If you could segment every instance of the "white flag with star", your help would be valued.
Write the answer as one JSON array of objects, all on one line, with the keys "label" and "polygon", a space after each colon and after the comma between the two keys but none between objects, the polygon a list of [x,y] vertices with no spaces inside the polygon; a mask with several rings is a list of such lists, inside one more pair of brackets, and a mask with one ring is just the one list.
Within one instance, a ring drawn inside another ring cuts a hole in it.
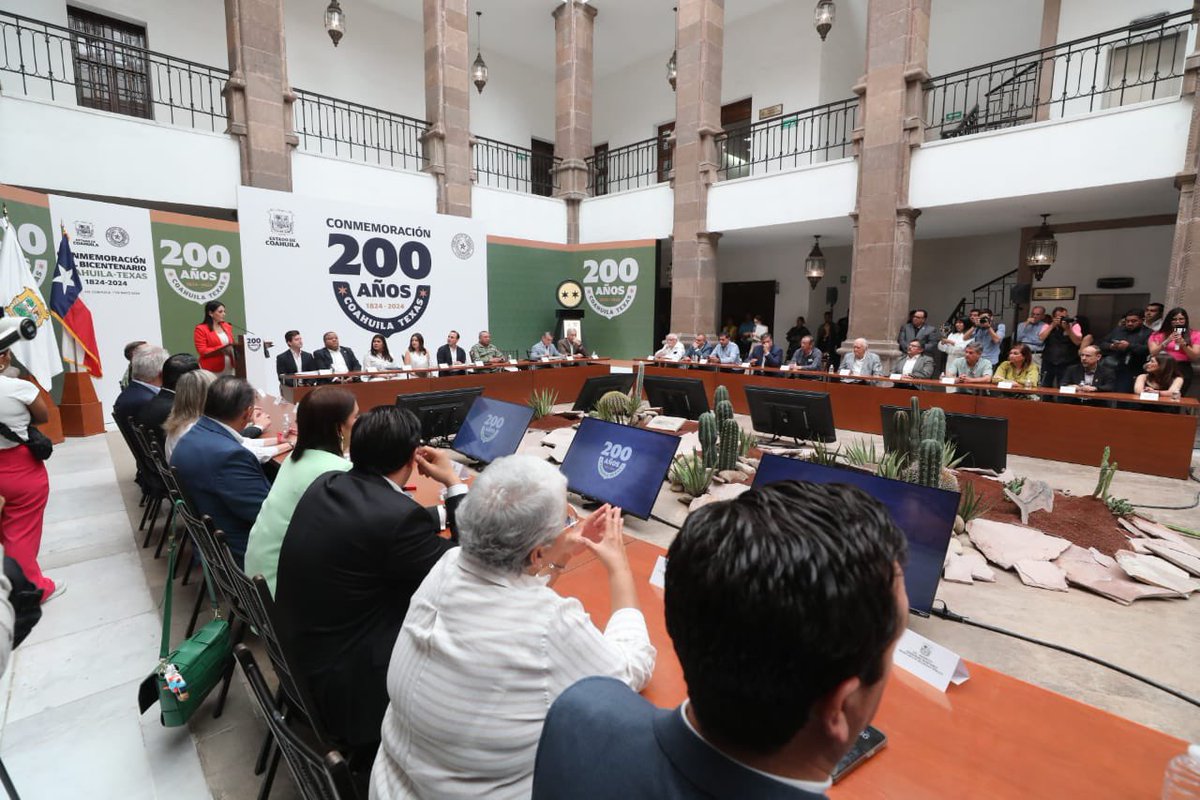
[{"label": "white flag with star", "polygon": [[3,316],[23,316],[35,320],[39,331],[33,340],[20,340],[11,347],[12,354],[36,380],[43,389],[50,390],[52,377],[63,372],[62,362],[50,319],[49,310],[29,267],[29,263],[19,244],[16,230],[7,219],[0,217],[0,233],[3,237],[0,247],[0,300],[3,304]]}]

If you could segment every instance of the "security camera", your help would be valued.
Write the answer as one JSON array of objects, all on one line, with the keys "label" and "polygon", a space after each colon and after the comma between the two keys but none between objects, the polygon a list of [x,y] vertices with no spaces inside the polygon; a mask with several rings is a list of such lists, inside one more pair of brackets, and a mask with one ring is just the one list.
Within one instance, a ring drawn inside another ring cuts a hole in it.
[{"label": "security camera", "polygon": [[21,339],[32,340],[37,335],[38,329],[36,323],[31,318],[16,316],[0,318],[0,351],[7,350]]}]

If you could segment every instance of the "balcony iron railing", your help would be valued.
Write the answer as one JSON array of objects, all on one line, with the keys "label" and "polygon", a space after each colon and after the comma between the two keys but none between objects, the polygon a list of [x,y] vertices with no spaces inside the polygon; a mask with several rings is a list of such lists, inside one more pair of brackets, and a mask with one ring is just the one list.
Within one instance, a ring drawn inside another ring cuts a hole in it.
[{"label": "balcony iron railing", "polygon": [[293,116],[299,147],[305,151],[417,172],[425,166],[422,137],[429,123],[411,117],[302,90],[296,89]]},{"label": "balcony iron railing", "polygon": [[719,178],[733,179],[800,167],[852,155],[851,134],[855,127],[858,105],[857,97],[792,113],[754,124],[731,127],[716,137]]},{"label": "balcony iron railing", "polygon": [[611,150],[599,152],[586,160],[588,171],[588,190],[594,197],[657,184],[661,179],[660,160],[669,157],[670,148],[668,136],[663,135]]},{"label": "balcony iron railing", "polygon": [[[96,99],[113,98],[113,111],[165,123],[216,132],[225,130],[227,120],[223,89],[230,76],[228,70],[182,59],[7,12],[0,12],[0,78],[6,93],[59,102],[71,100],[82,106],[101,108]],[[79,77],[76,55],[88,55],[86,80]],[[107,64],[97,63],[97,56],[107,60]]]},{"label": "balcony iron railing", "polygon": [[930,79],[925,85],[926,130],[945,139],[991,130],[1014,127],[1038,120],[1090,113],[1094,111],[1178,95],[1181,90],[1192,12],[1156,15],[1121,28],[1059,44],[1047,48]]},{"label": "balcony iron railing", "polygon": [[555,186],[556,168],[562,159],[547,154],[537,153],[531,149],[483,137],[474,137],[473,160],[477,184],[496,188],[545,196],[552,196]]}]

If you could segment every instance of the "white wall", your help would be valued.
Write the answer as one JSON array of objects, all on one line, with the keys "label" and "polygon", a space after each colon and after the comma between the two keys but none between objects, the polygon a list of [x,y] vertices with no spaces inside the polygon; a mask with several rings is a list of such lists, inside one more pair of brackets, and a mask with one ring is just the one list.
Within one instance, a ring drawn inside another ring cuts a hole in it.
[{"label": "white wall", "polygon": [[[779,291],[776,296],[773,333],[780,341],[781,346],[787,347],[782,335],[793,325],[797,316],[808,317],[810,287],[803,274],[803,261],[809,242],[778,241],[767,243],[738,243],[724,240],[718,247],[718,279],[719,283],[775,280],[779,282]],[[823,289],[818,290],[823,298]]]},{"label": "white wall", "polygon": [[0,98],[0,181],[12,184],[144,200],[232,208],[236,207],[236,188],[241,178],[238,146],[231,136],[163,125],[126,116],[11,97]]},{"label": "white wall", "polygon": [[941,325],[964,296],[971,302],[971,290],[1014,269],[1017,265],[1020,243],[1020,231],[1013,231],[981,236],[917,240],[914,249],[910,302],[910,307],[927,309],[932,324]]},{"label": "white wall", "polygon": [[1058,42],[1065,42],[1105,31],[1128,26],[1134,19],[1164,11],[1172,12],[1185,10],[1190,4],[1185,0],[1061,0],[1058,35]]},{"label": "white wall", "polygon": [[[675,119],[675,97],[666,78],[665,65],[670,54],[669,50],[662,54],[650,57],[612,74],[596,77],[593,92],[593,143],[598,144],[607,142],[613,149],[656,136],[658,125]],[[600,46],[599,16],[597,22],[596,45]]]},{"label": "white wall", "polygon": [[812,220],[845,219],[855,208],[857,165],[852,158],[784,172],[717,183],[709,191],[707,224],[709,230],[725,231]]},{"label": "white wall", "polygon": [[431,175],[391,169],[346,161],[334,158],[297,151],[292,155],[293,192],[346,202],[404,208],[431,214],[436,213],[436,181]]},{"label": "white wall", "polygon": [[[1060,234],[1056,235],[1059,245],[1056,261],[1039,285],[1076,287],[1076,297],[1083,294],[1122,294],[1149,293],[1152,301],[1162,302],[1165,296],[1174,225]],[[1105,290],[1096,288],[1097,278],[1131,276],[1135,278],[1135,285],[1129,289]],[[1077,300],[1050,304],[1063,305],[1073,313],[1077,307]],[[1099,338],[1108,331],[1092,331]]]},{"label": "white wall", "polygon": [[484,56],[489,68],[489,81],[481,95],[472,84],[469,91],[470,97],[471,130],[473,134],[499,140],[522,147],[529,147],[531,138],[536,138],[553,143],[555,139],[555,88],[553,40],[551,36],[549,51],[546,55],[544,69],[534,69],[496,54],[485,52]]},{"label": "white wall", "polygon": [[826,275],[809,296],[808,312],[806,316],[811,330],[815,331],[822,321],[824,312],[830,309],[825,302],[827,290],[831,286],[838,288],[838,299],[833,308],[835,322],[842,317],[848,314],[851,283],[850,279],[852,252],[849,246],[842,247],[821,247],[827,259]]},{"label": "white wall", "polygon": [[[1044,0],[932,0],[929,37],[928,72],[935,76],[987,63],[1039,49]],[[1081,0],[1081,5],[1085,2],[1090,4],[1093,0]],[[1064,0],[1065,7],[1070,0]]]},{"label": "white wall", "polygon": [[[867,0],[844,0],[837,3],[835,23],[821,48],[821,62],[818,104],[824,104],[853,97],[852,88],[866,72],[866,34]],[[815,37],[815,31],[810,27],[803,35]]]},{"label": "white wall", "polygon": [[672,236],[673,220],[673,192],[669,184],[663,183],[654,186],[583,200],[580,211],[580,242],[607,242],[637,239],[662,239]]},{"label": "white wall", "polygon": [[566,243],[566,230],[567,218],[565,201],[558,199],[502,190],[476,185],[472,192],[472,218],[483,224],[487,235],[518,238],[551,243]]}]

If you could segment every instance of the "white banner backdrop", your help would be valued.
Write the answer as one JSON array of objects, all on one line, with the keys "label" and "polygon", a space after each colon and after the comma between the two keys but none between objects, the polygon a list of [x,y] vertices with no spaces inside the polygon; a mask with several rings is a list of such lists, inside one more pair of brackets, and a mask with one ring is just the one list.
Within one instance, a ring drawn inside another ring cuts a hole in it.
[{"label": "white banner backdrop", "polygon": [[[341,346],[349,347],[362,362],[374,333],[385,335],[393,358],[399,360],[413,333],[421,333],[432,357],[450,329],[460,330],[465,347],[475,340],[477,330],[488,327],[486,237],[481,224],[466,218],[380,206],[366,206],[302,195],[239,187],[239,220],[248,328],[275,345],[271,353],[283,352],[285,331],[299,329],[307,352],[323,347],[323,332],[337,331]],[[276,393],[279,383],[273,379],[261,390]]]},{"label": "white banner backdrop", "polygon": [[[156,343],[161,338],[154,255],[149,213],[147,209],[49,194],[49,208],[55,235],[52,251],[56,252],[61,234],[59,223],[67,228],[72,250],[84,287],[80,297],[92,313],[103,377],[95,381],[95,387],[104,409],[106,425],[110,425],[109,413],[120,390],[119,382],[127,367],[123,352],[126,342],[139,339]],[[196,322],[179,321],[190,326]]]}]

